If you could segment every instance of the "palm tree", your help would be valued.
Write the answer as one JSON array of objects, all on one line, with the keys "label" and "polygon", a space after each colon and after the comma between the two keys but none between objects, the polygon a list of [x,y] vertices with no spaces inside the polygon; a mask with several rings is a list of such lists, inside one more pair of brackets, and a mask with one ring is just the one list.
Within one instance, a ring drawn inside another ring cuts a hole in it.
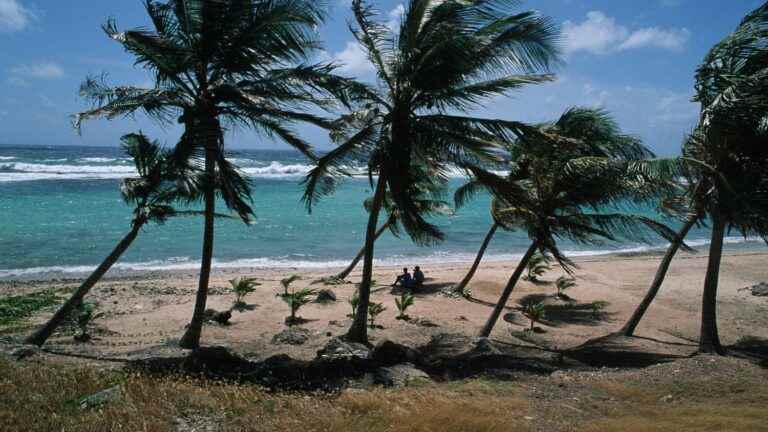
[{"label": "palm tree", "polygon": [[684,144],[683,155],[698,168],[699,183],[704,192],[697,196],[697,203],[709,217],[712,229],[707,271],[704,284],[699,352],[724,354],[718,333],[716,311],[717,290],[724,235],[734,229],[745,237],[755,233],[768,241],[768,176],[764,173],[768,162],[768,71],[766,61],[768,57],[768,2],[746,17],[736,30],[712,48],[697,71],[695,100],[701,103],[702,108],[699,126]]},{"label": "palm tree", "polygon": [[[426,176],[417,181],[419,191],[413,199],[420,212],[423,216],[444,215],[452,213],[447,203],[441,199],[441,190],[444,185],[439,182],[435,183],[430,178]],[[399,220],[399,213],[390,195],[387,193],[381,207],[387,212],[388,216],[384,224],[379,227],[374,236],[374,244],[385,231],[389,230],[394,236],[399,237],[401,233],[401,228]],[[332,278],[339,280],[345,280],[363,258],[365,254],[365,249],[363,246],[358,253],[348,266],[342,271]],[[372,199],[368,198],[364,203],[365,211],[370,211],[372,204]],[[423,233],[422,236],[429,237],[430,233]],[[437,237],[434,241],[441,241]]]},{"label": "palm tree", "polygon": [[309,208],[321,196],[332,192],[337,177],[347,175],[343,167],[354,160],[367,162],[373,195],[366,231],[363,276],[359,291],[360,301],[354,321],[347,334],[349,341],[367,343],[366,322],[373,268],[374,242],[380,212],[385,196],[389,193],[399,212],[403,228],[418,243],[442,237],[438,228],[426,221],[414,202],[414,168],[426,169],[435,178],[445,177],[448,164],[473,164],[496,157],[499,136],[512,137],[525,126],[518,123],[468,117],[463,115],[469,108],[486,99],[528,85],[552,80],[550,75],[536,75],[538,71],[546,70],[557,59],[556,28],[549,20],[531,12],[512,14],[511,2],[496,0],[480,1],[408,0],[398,28],[394,29],[376,21],[377,12],[363,0],[352,0],[352,9],[357,26],[352,32],[376,70],[378,85],[360,93],[357,101],[359,109],[339,120],[339,130],[334,134],[339,146],[321,158],[306,179],[305,199]]},{"label": "palm tree", "polygon": [[154,74],[155,88],[109,87],[102,80],[90,78],[82,85],[81,92],[95,107],[76,116],[76,127],[89,118],[128,116],[140,111],[165,124],[178,120],[185,128],[184,137],[175,150],[174,158],[181,161],[192,159],[202,166],[209,180],[204,195],[205,218],[200,276],[193,317],[179,346],[196,349],[199,345],[213,253],[215,200],[217,192],[229,208],[237,212],[245,222],[252,216],[250,185],[226,157],[224,147],[223,124],[248,128],[282,140],[311,158],[315,157],[309,145],[293,132],[292,124],[304,121],[324,128],[332,126],[321,117],[303,111],[310,107],[328,107],[327,91],[343,100],[348,81],[331,75],[333,66],[300,64],[320,46],[315,38],[315,28],[323,19],[324,2],[308,0],[169,0],[165,2],[146,0],[145,7],[155,29],[117,30],[114,20],[103,26],[108,36],[136,58],[136,63]]},{"label": "palm tree", "polygon": [[26,339],[26,343],[42,346],[53,333],[71,314],[93,287],[120,258],[131,245],[146,224],[151,222],[163,224],[169,217],[192,214],[194,212],[179,212],[168,204],[180,198],[180,190],[189,200],[197,187],[197,182],[191,172],[169,171],[168,154],[161,149],[157,142],[151,142],[143,133],[126,135],[121,138],[123,150],[132,158],[139,177],[126,179],[122,182],[121,193],[125,202],[134,206],[130,230],[105,259],[46,323]]},{"label": "palm tree", "polygon": [[[536,253],[551,257],[570,274],[576,265],[562,253],[557,244],[557,238],[567,238],[577,243],[592,244],[624,237],[648,242],[648,231],[644,227],[670,238],[674,234],[662,224],[627,211],[632,207],[630,200],[645,201],[653,194],[655,183],[643,173],[648,170],[646,164],[636,163],[653,155],[635,138],[621,133],[612,118],[603,110],[577,108],[569,110],[553,123],[539,126],[540,134],[536,139],[521,139],[510,148],[510,173],[506,178],[481,169],[469,168],[475,178],[465,187],[472,189],[485,188],[504,204],[505,208],[498,212],[504,224],[522,230],[531,239],[531,243],[507,284],[491,315],[480,333],[480,337],[488,337],[505,306],[517,282]],[[618,210],[614,213],[605,212],[607,205]]]},{"label": "palm tree", "polygon": [[[681,248],[690,252],[694,251],[684,243],[689,231],[696,226],[704,226],[703,212],[693,210],[691,206],[696,204],[685,196],[684,190],[676,196],[673,196],[662,202],[660,211],[681,221],[682,225],[667,249],[662,259],[652,282],[644,298],[624,325],[616,334],[627,337],[631,337],[653,301],[657,295],[664,281],[673,259]],[[701,190],[697,181],[689,177],[684,184],[689,185],[696,185],[697,190]],[[682,188],[683,184],[675,183],[675,188]]]},{"label": "palm tree", "polygon": [[[497,217],[497,212],[499,209],[499,200],[493,199],[491,206],[491,214],[493,218],[493,222],[483,241],[474,261],[464,278],[459,283],[453,287],[453,292],[464,297],[469,297],[471,293],[467,290],[467,286],[474,276],[490,243],[498,228],[502,226]],[[457,209],[459,206],[457,202]]]}]

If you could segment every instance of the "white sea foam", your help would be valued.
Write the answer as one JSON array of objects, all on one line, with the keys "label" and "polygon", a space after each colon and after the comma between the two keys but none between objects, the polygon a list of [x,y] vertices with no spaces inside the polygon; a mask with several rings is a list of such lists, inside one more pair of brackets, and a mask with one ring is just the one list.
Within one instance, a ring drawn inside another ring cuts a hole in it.
[{"label": "white sea foam", "polygon": [[0,161],[2,161],[15,160],[16,158],[17,157],[9,156],[0,156]]},{"label": "white sea foam", "polygon": [[[310,269],[346,267],[348,260],[332,260],[316,261],[283,257],[276,258],[250,258],[227,261],[213,261],[212,268],[217,269]],[[437,252],[427,255],[398,255],[375,259],[375,265],[391,267],[416,264],[426,266],[431,264],[464,263],[471,262],[476,256],[472,253]],[[187,257],[174,257],[164,260],[156,260],[144,262],[117,263],[112,269],[123,272],[172,271],[193,271],[199,268],[200,262]],[[37,276],[74,275],[86,274],[94,270],[95,266],[62,266],[36,267],[17,269],[0,269],[0,279]],[[651,245],[613,249],[564,251],[567,257],[585,257],[627,253],[640,253],[665,250],[668,245]],[[511,254],[490,254],[483,258],[485,262],[519,261],[523,254],[509,253]],[[758,237],[727,237],[723,240],[727,244],[739,244],[763,241]],[[701,247],[709,244],[708,240],[701,239],[687,242],[691,247]]]},{"label": "white sea foam", "polygon": [[115,162],[120,161],[125,159],[112,158],[98,157],[86,157],[88,158],[83,158],[79,159],[80,161],[92,163],[104,163]]}]

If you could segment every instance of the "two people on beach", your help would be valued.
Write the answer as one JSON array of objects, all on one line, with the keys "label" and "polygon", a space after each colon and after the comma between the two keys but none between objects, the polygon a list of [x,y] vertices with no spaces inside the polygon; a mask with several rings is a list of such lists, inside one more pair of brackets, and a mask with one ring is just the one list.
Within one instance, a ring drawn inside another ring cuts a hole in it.
[{"label": "two people on beach", "polygon": [[413,274],[412,276],[408,268],[403,268],[403,273],[397,276],[395,281],[391,286],[401,286],[401,287],[414,290],[420,288],[423,284],[425,277],[419,266],[415,266]]}]

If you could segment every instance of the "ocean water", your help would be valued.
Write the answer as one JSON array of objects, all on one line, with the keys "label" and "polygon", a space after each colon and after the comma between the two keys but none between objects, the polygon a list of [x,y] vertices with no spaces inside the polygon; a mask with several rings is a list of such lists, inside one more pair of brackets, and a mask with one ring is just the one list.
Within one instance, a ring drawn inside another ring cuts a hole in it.
[{"label": "ocean water", "polygon": [[[70,275],[88,271],[97,265],[129,229],[131,210],[121,199],[118,188],[120,179],[133,174],[131,162],[118,148],[0,146],[0,278]],[[253,180],[255,225],[247,226],[235,220],[218,220],[216,226],[215,267],[304,268],[346,265],[361,247],[366,220],[362,202],[371,192],[366,178],[351,178],[331,197],[323,200],[310,215],[300,201],[302,192],[300,181],[309,168],[306,160],[298,153],[282,151],[234,151],[231,156]],[[433,221],[444,229],[447,238],[441,245],[430,247],[417,247],[408,239],[385,234],[376,245],[376,261],[383,264],[420,265],[428,269],[430,263],[471,261],[490,225],[489,199],[484,196],[452,216],[442,216]],[[115,268],[122,270],[196,269],[199,261],[203,218],[176,218],[161,226],[148,226]],[[665,241],[660,239],[649,245],[626,241],[598,246],[577,245],[564,241],[560,245],[571,255],[597,255],[621,251],[631,252],[665,248]],[[518,258],[529,245],[526,236],[520,233],[499,232],[491,244],[486,256],[489,261]],[[729,248],[763,248],[757,240],[728,237]],[[706,245],[709,232],[700,228],[690,234],[689,244]],[[461,177],[450,182],[454,188],[462,183]]]}]

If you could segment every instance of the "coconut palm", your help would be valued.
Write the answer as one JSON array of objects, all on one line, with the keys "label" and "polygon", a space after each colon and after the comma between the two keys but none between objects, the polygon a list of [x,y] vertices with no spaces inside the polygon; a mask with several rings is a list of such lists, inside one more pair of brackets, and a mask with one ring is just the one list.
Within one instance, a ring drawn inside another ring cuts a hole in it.
[{"label": "coconut palm", "polygon": [[[695,211],[691,206],[696,204],[686,192],[682,183],[673,183],[674,187],[678,193],[661,201],[660,212],[680,221],[682,225],[666,250],[651,284],[643,299],[625,324],[617,333],[618,335],[631,337],[661,288],[673,260],[677,253],[681,248],[687,251],[694,251],[685,244],[685,240],[690,230],[697,226],[704,226],[704,214],[700,211]],[[696,185],[693,194],[696,195],[702,189],[694,178],[689,177],[684,184],[689,185]]]},{"label": "coconut palm", "polygon": [[[444,185],[440,182],[436,183],[427,177],[425,177],[417,182],[419,192],[414,196],[413,200],[420,213],[425,217],[440,215],[447,215],[451,213],[448,203],[442,200],[441,193]],[[385,223],[381,225],[375,233],[374,238],[374,244],[388,229],[395,237],[400,237],[402,229],[399,219],[399,212],[390,194],[386,194],[382,206],[388,215]],[[363,246],[355,257],[345,269],[331,278],[339,280],[345,280],[363,258],[365,254],[365,247]],[[372,204],[372,199],[368,198],[364,203],[365,211],[370,211]],[[426,238],[431,234],[427,232],[420,235]],[[441,241],[437,237],[434,241]]]},{"label": "coconut palm", "polygon": [[77,289],[71,296],[44,325],[26,339],[29,344],[42,345],[82,302],[84,298],[96,284],[120,258],[131,245],[145,225],[149,223],[163,224],[169,217],[194,214],[196,212],[178,211],[168,205],[181,197],[181,191],[184,191],[185,199],[192,199],[199,182],[191,171],[171,170],[168,161],[169,155],[161,149],[157,142],[153,142],[141,133],[125,135],[121,140],[123,149],[132,158],[139,177],[123,179],[120,191],[125,202],[134,206],[130,230],[114,248],[106,258]]},{"label": "coconut palm", "polygon": [[309,209],[319,197],[333,192],[336,178],[348,175],[344,168],[352,162],[366,162],[374,193],[366,230],[365,251],[359,306],[347,337],[353,342],[367,342],[366,326],[373,266],[374,242],[380,212],[385,196],[389,194],[398,210],[401,223],[405,231],[420,244],[443,236],[437,227],[427,222],[413,199],[417,194],[415,169],[426,169],[434,179],[446,177],[449,164],[473,164],[496,157],[498,137],[510,138],[523,130],[523,124],[463,116],[469,108],[486,99],[527,85],[548,81],[552,76],[535,73],[547,70],[558,55],[554,44],[557,37],[556,27],[549,20],[531,12],[513,13],[514,2],[495,0],[482,1],[408,0],[398,26],[392,28],[376,20],[377,12],[363,0],[352,0],[352,9],[356,23],[353,33],[375,68],[378,83],[359,95],[357,109],[340,120],[333,136],[340,145],[320,159],[307,177],[305,198]]},{"label": "coconut palm", "polygon": [[517,282],[536,253],[552,257],[568,274],[572,273],[575,264],[562,253],[556,239],[565,238],[577,243],[596,244],[622,237],[649,242],[649,230],[671,238],[674,234],[669,228],[653,220],[631,213],[632,201],[645,201],[653,195],[656,183],[644,173],[649,170],[645,163],[635,162],[653,156],[638,139],[621,133],[613,119],[603,110],[576,108],[569,110],[554,123],[541,125],[539,136],[519,140],[510,149],[510,172],[506,178],[481,169],[469,168],[474,178],[465,188],[465,194],[484,188],[506,205],[499,213],[504,224],[527,233],[531,243],[507,284],[491,315],[480,333],[481,337],[488,337],[505,306]]},{"label": "coconut palm", "polygon": [[768,65],[768,2],[745,17],[736,30],[712,48],[697,71],[695,100],[701,103],[702,109],[699,125],[684,144],[683,155],[689,160],[694,160],[703,193],[696,196],[698,204],[709,218],[712,228],[708,265],[704,284],[699,352],[723,354],[717,328],[716,305],[718,282],[724,235],[733,230],[746,237],[755,233],[768,241],[768,179],[765,168],[768,163]]},{"label": "coconut palm", "polygon": [[[634,137],[621,134],[614,120],[603,110],[576,107],[568,110],[555,122],[539,125],[540,130],[547,135],[539,135],[539,140],[548,141],[548,136],[556,136],[566,141],[570,138],[584,148],[571,157],[595,157],[616,160],[636,161],[652,156]],[[508,218],[503,217],[505,200],[494,198],[491,205],[492,226],[485,238],[474,262],[464,279],[455,287],[456,291],[466,296],[468,292],[466,288],[474,275],[493,236],[499,227],[512,232],[515,228],[515,223],[507,224]],[[487,189],[479,178],[474,178],[456,190],[454,197],[457,209],[465,206],[478,192]],[[514,168],[516,159],[525,160],[521,153],[525,147],[511,147],[510,155]],[[661,174],[661,166],[652,171],[649,166],[639,165],[634,168],[640,172],[647,172],[646,176]],[[518,170],[512,170],[509,175],[520,175]],[[515,181],[523,181],[523,177],[509,179]]]},{"label": "coconut palm", "polygon": [[154,88],[110,87],[101,79],[89,78],[83,85],[80,92],[94,103],[93,108],[78,115],[75,122],[77,128],[85,120],[96,117],[112,118],[142,112],[163,124],[177,121],[185,126],[184,138],[176,149],[174,157],[181,161],[192,159],[201,165],[210,180],[204,195],[206,217],[204,227],[200,276],[193,317],[179,345],[185,348],[198,347],[203,321],[213,252],[215,199],[217,195],[246,222],[252,216],[250,186],[226,157],[224,149],[224,125],[245,127],[283,141],[310,157],[314,157],[309,144],[296,135],[291,126],[299,121],[323,127],[331,126],[322,117],[304,112],[308,107],[327,106],[328,100],[317,92],[323,89],[343,98],[347,81],[333,76],[331,66],[318,64],[300,64],[320,46],[315,38],[315,28],[323,19],[324,2],[309,0],[170,0],[164,1],[146,0],[145,5],[154,29],[118,30],[114,20],[103,26],[108,36],[136,58],[136,64],[154,73]]}]

